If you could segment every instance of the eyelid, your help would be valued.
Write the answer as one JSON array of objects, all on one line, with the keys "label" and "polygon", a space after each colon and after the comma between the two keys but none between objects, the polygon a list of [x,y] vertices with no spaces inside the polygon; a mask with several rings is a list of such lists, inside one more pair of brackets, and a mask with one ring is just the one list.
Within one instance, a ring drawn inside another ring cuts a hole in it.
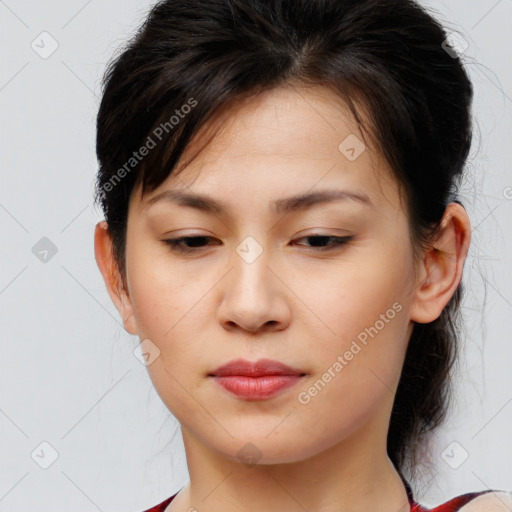
[{"label": "eyelid", "polygon": [[[294,238],[292,241],[302,240],[309,238],[321,238],[334,239],[335,242],[325,246],[305,246],[301,244],[296,244],[300,246],[307,247],[314,252],[325,252],[337,249],[345,245],[354,239],[356,235],[344,235],[346,236],[335,235],[331,233],[322,233],[317,230],[315,232],[303,235],[303,236]],[[186,241],[190,239],[201,238],[209,240],[207,241],[215,240],[215,237],[209,235],[197,234],[189,234],[184,236],[167,239],[163,239],[162,242],[172,250],[178,253],[197,253],[206,248],[208,244],[191,247],[183,246],[179,245],[179,242]]]}]

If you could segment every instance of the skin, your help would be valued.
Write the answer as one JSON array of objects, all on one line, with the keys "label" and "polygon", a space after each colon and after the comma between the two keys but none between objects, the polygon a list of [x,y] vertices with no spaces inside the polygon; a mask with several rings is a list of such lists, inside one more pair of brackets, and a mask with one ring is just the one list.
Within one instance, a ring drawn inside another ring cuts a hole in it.
[{"label": "skin", "polygon": [[[409,510],[405,488],[385,450],[391,410],[413,322],[428,323],[438,318],[459,284],[470,242],[470,222],[464,209],[455,202],[446,208],[439,240],[414,263],[405,206],[388,164],[370,145],[352,162],[337,148],[350,133],[364,139],[338,97],[326,88],[281,87],[241,102],[227,111],[221,130],[178,176],[171,175],[158,189],[143,198],[136,188],[129,204],[126,252],[126,289],[122,289],[120,273],[111,253],[111,241],[104,220],[96,225],[95,256],[110,295],[129,333],[151,341],[161,353],[147,368],[158,395],[181,424],[190,479],[165,512],[187,511],[191,507],[208,512],[261,511],[384,512]],[[207,377],[219,365],[239,357],[252,361],[262,358],[276,359],[306,373],[299,383],[269,400],[247,401],[229,393]],[[369,195],[372,206],[349,200],[320,203],[301,211],[276,214],[269,207],[274,200],[320,189],[345,189]],[[227,204],[227,212],[211,214],[162,200],[147,208],[147,200],[166,189],[202,193]],[[364,331],[384,316],[388,319],[361,349],[306,405],[297,398],[313,386]],[[212,236],[190,255],[174,252],[160,240],[186,236]],[[317,235],[355,237],[347,243],[329,250],[315,249],[313,240],[303,237]],[[256,260],[248,264],[235,250],[250,235],[263,250]],[[248,443],[252,443],[256,461],[245,466],[236,453]],[[183,161],[196,150],[200,136],[189,147]],[[390,320],[393,303],[402,307]]]}]

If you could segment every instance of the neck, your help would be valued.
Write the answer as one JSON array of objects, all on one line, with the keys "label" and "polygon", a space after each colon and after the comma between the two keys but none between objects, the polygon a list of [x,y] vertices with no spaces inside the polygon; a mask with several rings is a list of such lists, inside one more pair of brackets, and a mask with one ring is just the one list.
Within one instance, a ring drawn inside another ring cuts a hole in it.
[{"label": "neck", "polygon": [[172,502],[168,511],[189,510],[206,510],[210,512],[238,512],[242,510],[273,512],[285,510],[291,511],[326,512],[390,512],[409,512],[410,507],[404,483],[387,455],[385,440],[372,435],[372,425],[368,425],[340,443],[301,461],[275,464],[255,464],[247,466],[213,451],[197,439],[191,431],[182,427],[190,477],[190,481]]}]

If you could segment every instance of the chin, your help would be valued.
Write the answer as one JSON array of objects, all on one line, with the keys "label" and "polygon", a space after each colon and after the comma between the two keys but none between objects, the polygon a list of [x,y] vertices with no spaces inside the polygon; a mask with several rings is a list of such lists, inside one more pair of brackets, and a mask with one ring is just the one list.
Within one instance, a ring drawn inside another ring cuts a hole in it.
[{"label": "chin", "polygon": [[286,464],[300,462],[316,455],[329,448],[333,443],[327,443],[324,439],[312,440],[299,431],[295,434],[290,433],[277,435],[273,437],[268,435],[269,430],[250,435],[248,431],[242,436],[236,436],[233,431],[234,438],[225,438],[221,441],[210,439],[209,445],[216,451],[232,461],[238,462],[248,467],[265,465]]}]

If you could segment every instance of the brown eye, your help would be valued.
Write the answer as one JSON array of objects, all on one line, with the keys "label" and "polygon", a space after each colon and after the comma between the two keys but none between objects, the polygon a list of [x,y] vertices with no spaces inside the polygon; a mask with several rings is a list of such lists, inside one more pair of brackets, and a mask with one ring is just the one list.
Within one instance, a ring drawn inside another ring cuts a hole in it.
[{"label": "brown eye", "polygon": [[[313,245],[308,246],[318,250],[330,250],[347,243],[355,236],[348,236],[342,237],[330,235],[312,235],[303,237],[296,240],[314,240]],[[332,239],[331,243],[327,242]]]},{"label": "brown eye", "polygon": [[[162,242],[169,246],[173,251],[182,252],[195,252],[199,247],[199,249],[205,246],[205,241],[213,240],[213,237],[205,236],[193,236],[189,237],[184,237],[169,239],[162,240]],[[185,242],[190,245],[182,245],[181,242]]]},{"label": "brown eye", "polygon": [[[214,238],[209,236],[190,236],[162,240],[162,242],[171,248],[171,250],[184,253],[192,253],[207,246],[208,241],[214,240]],[[347,243],[355,237],[353,236],[348,236],[342,237],[330,235],[311,235],[297,239],[298,240],[309,240],[314,242],[307,246],[320,251],[325,251],[334,249]],[[304,244],[296,244],[300,246]]]}]

